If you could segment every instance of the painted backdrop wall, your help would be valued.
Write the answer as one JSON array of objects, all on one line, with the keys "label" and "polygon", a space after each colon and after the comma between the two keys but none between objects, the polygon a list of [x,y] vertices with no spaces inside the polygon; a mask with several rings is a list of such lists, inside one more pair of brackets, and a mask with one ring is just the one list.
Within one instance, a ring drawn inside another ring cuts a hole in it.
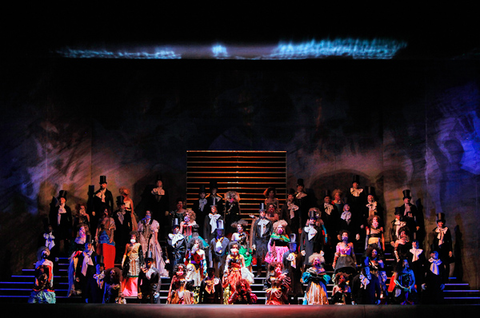
[{"label": "painted backdrop wall", "polygon": [[142,217],[141,194],[146,185],[153,184],[157,175],[162,174],[172,199],[185,195],[186,177],[186,151],[193,149],[228,150],[286,150],[288,155],[289,188],[301,177],[319,199],[325,190],[348,189],[354,173],[360,175],[361,186],[374,186],[380,202],[386,209],[386,224],[393,219],[394,207],[402,205],[402,190],[411,189],[414,202],[423,208],[426,232],[430,232],[435,226],[435,213],[446,213],[447,223],[456,237],[456,256],[461,259],[463,278],[475,287],[479,287],[479,189],[480,161],[479,64],[467,61],[418,62],[410,61],[358,61],[338,60],[282,62],[180,61],[168,62],[139,61],[43,59],[39,60],[3,61],[2,70],[0,136],[0,240],[1,273],[3,278],[33,263],[50,201],[61,190],[68,190],[70,207],[87,198],[88,185],[93,184],[98,189],[99,175],[107,175],[108,186],[116,196],[120,186],[129,187]]}]

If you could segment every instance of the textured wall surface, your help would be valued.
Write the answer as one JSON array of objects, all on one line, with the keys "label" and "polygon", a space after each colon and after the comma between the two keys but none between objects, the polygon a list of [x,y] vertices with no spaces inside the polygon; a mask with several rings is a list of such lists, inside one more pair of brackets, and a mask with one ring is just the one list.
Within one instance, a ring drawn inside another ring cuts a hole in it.
[{"label": "textured wall surface", "polygon": [[172,62],[85,60],[64,60],[4,61],[2,65],[0,148],[0,205],[1,273],[5,276],[32,264],[51,198],[61,190],[69,191],[68,203],[73,209],[76,202],[86,201],[88,186],[92,184],[98,189],[99,175],[107,175],[108,186],[116,197],[120,186],[129,187],[142,217],[141,194],[146,186],[153,183],[158,174],[162,174],[172,199],[186,194],[186,150],[285,150],[288,154],[289,187],[293,187],[299,177],[320,199],[326,189],[349,189],[353,173],[360,176],[361,186],[374,186],[380,202],[386,211],[386,222],[392,221],[395,206],[402,205],[402,190],[411,189],[414,201],[423,208],[426,231],[430,232],[435,227],[435,213],[446,213],[447,225],[456,237],[457,256],[462,259],[463,279],[478,287],[479,242],[480,118],[479,66],[472,62],[338,61],[274,63]]}]

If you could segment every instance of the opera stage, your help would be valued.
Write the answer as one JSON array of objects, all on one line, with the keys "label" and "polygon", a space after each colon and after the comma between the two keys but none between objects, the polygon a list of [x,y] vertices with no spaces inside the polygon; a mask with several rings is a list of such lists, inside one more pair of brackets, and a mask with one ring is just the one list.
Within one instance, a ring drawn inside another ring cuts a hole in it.
[{"label": "opera stage", "polygon": [[63,304],[49,305],[27,304],[11,304],[4,306],[4,312],[8,313],[6,317],[46,317],[53,318],[58,317],[67,318],[86,317],[90,318],[123,317],[192,317],[227,318],[286,317],[299,317],[306,318],[310,317],[351,318],[373,318],[382,317],[395,318],[400,317],[404,318],[437,317],[435,318],[454,317],[460,314],[464,317],[473,317],[477,314],[480,307],[476,305],[422,305],[408,306],[392,305],[378,306],[372,305],[338,306],[333,305],[323,306],[300,306],[294,305],[276,306],[254,305],[164,305],[132,304],[121,305],[113,304]]}]

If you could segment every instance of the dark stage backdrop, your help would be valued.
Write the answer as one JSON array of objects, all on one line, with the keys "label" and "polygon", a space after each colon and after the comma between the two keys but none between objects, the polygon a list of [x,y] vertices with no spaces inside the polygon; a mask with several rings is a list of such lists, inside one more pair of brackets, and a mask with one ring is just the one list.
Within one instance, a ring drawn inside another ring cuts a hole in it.
[{"label": "dark stage backdrop", "polygon": [[353,174],[359,175],[362,187],[373,186],[385,213],[387,228],[393,217],[394,207],[402,205],[402,190],[411,189],[414,201],[422,208],[426,232],[430,233],[435,225],[435,213],[446,213],[447,224],[454,236],[459,273],[474,287],[479,288],[480,239],[479,192],[480,159],[479,64],[467,61],[360,61],[338,60],[277,62],[187,61],[147,61],[40,59],[30,60],[2,61],[1,83],[0,186],[0,246],[1,272],[4,277],[32,265],[48,211],[49,202],[61,189],[69,192],[68,204],[73,208],[77,202],[86,200],[89,184],[98,188],[99,175],[107,175],[108,188],[116,195],[120,186],[130,187],[139,217],[143,216],[141,195],[146,187],[153,184],[157,175],[162,174],[171,199],[170,209],[174,208],[174,199],[186,195],[186,150],[287,150],[288,172],[287,187],[293,187],[300,177],[320,201],[325,190],[349,189]]}]

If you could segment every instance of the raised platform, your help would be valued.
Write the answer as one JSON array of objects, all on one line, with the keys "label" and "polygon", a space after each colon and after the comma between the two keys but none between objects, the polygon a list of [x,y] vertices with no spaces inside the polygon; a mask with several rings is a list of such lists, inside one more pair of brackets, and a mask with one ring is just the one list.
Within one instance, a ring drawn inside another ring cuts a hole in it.
[{"label": "raised platform", "polygon": [[28,304],[4,304],[3,309],[4,317],[42,317],[95,318],[99,317],[104,318],[111,317],[120,318],[124,317],[128,318],[137,317],[147,318],[154,317],[183,317],[198,318],[202,317],[215,318],[235,318],[296,317],[307,318],[311,317],[346,318],[382,318],[386,317],[393,318],[424,318],[428,317],[445,318],[450,318],[461,314],[464,317],[475,317],[480,309],[480,305],[441,305],[437,306],[429,305],[402,306],[398,305],[377,306],[373,305],[339,306],[335,305],[315,306],[298,306],[234,305],[155,305],[145,304],[141,305],[133,304],[120,305],[114,304],[63,304],[50,305]]}]

